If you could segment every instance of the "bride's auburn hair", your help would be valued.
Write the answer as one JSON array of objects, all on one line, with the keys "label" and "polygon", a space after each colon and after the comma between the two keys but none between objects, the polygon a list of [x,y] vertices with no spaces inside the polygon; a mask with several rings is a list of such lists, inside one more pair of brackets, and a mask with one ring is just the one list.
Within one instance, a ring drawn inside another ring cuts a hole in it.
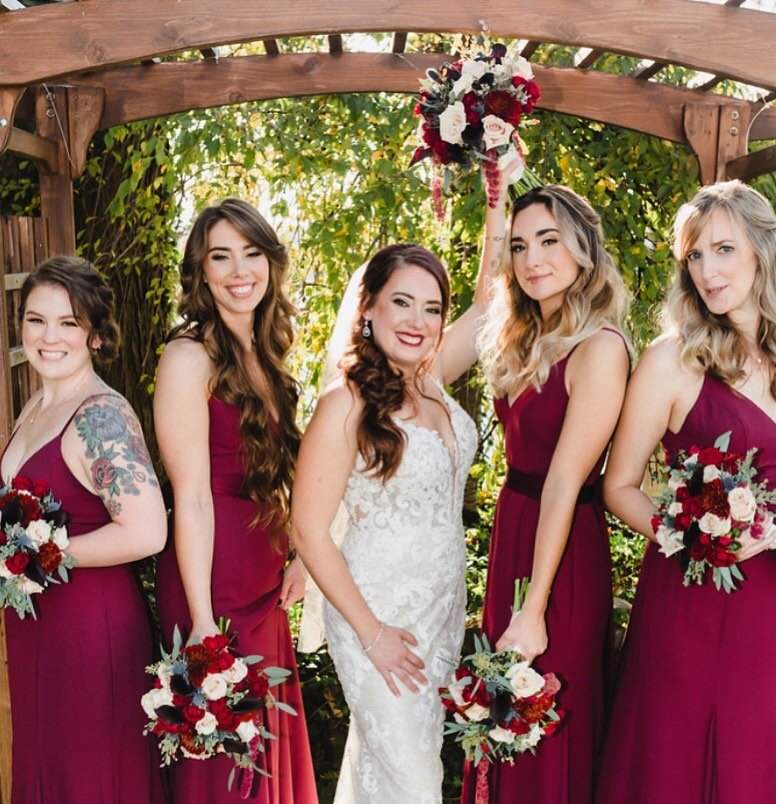
[{"label": "bride's auburn hair", "polygon": [[[190,337],[202,343],[215,368],[209,387],[210,394],[240,409],[240,427],[245,469],[242,491],[257,505],[255,524],[269,521],[278,514],[287,522],[290,508],[290,492],[301,435],[295,420],[299,391],[284,362],[293,342],[292,316],[295,310],[282,288],[288,265],[287,251],[271,226],[253,206],[239,199],[227,198],[218,204],[204,209],[195,220],[186,244],[180,271],[182,291],[178,309],[182,322],[171,331],[169,338]],[[218,221],[227,221],[268,258],[269,267],[268,286],[255,311],[253,330],[253,350],[263,371],[278,414],[277,430],[271,429],[268,410],[248,375],[243,346],[222,319],[204,275],[209,233]],[[273,533],[272,540],[275,547],[280,545],[280,534]],[[261,515],[268,503],[266,516]]]},{"label": "bride's auburn hair", "polygon": [[392,417],[405,403],[407,382],[413,382],[418,390],[418,375],[433,359],[436,349],[425,359],[411,378],[406,378],[396,369],[391,366],[386,356],[376,343],[373,335],[363,336],[364,314],[374,303],[377,296],[397,269],[406,266],[416,266],[430,273],[438,284],[441,294],[441,322],[445,323],[450,303],[450,284],[446,270],[440,260],[426,248],[413,244],[394,244],[383,248],[374,255],[366,266],[360,288],[358,313],[353,326],[349,346],[340,364],[344,378],[359,394],[364,403],[357,429],[357,447],[365,463],[364,469],[385,481],[395,473],[402,459],[405,443],[404,432]]},{"label": "bride's auburn hair", "polygon": [[735,386],[746,378],[745,368],[749,355],[743,336],[726,314],[717,315],[711,312],[703,301],[692,280],[688,266],[688,258],[714,212],[719,209],[725,210],[731,221],[743,233],[758,259],[752,292],[760,318],[757,336],[758,346],[768,359],[771,397],[776,398],[776,213],[767,199],[753,188],[736,179],[703,187],[677,211],[674,227],[674,252],[678,267],[663,312],[664,332],[678,338],[683,363],[693,371],[708,372],[728,385]]},{"label": "bride's auburn hair", "polygon": [[[620,330],[628,304],[627,291],[613,259],[605,247],[600,218],[587,201],[570,189],[559,185],[545,185],[530,190],[514,201],[501,264],[497,272],[494,295],[479,341],[481,359],[486,376],[496,396],[506,396],[529,383],[539,389],[547,380],[551,367],[574,347],[604,327],[610,326]],[[544,321],[539,304],[521,289],[512,266],[510,236],[516,215],[534,204],[544,205],[555,218],[560,238],[579,266],[579,274],[565,293],[561,306]]]}]

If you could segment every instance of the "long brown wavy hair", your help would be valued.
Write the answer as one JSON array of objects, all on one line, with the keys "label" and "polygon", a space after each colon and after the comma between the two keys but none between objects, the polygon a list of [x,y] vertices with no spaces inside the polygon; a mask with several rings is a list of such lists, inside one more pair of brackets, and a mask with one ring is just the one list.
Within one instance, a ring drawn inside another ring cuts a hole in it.
[{"label": "long brown wavy hair", "polygon": [[756,344],[766,357],[770,375],[770,394],[776,399],[776,213],[768,200],[753,188],[736,180],[701,187],[693,198],[679,209],[675,223],[674,253],[677,260],[677,268],[673,284],[666,300],[663,316],[664,331],[677,337],[681,345],[681,357],[686,366],[697,371],[708,372],[730,386],[736,386],[745,380],[749,351],[745,338],[726,314],[717,315],[711,312],[703,301],[690,275],[687,259],[716,209],[723,209],[746,237],[757,258],[757,270],[752,291],[760,317]]},{"label": "long brown wavy hair", "polygon": [[372,336],[364,337],[362,330],[365,322],[363,314],[372,307],[378,294],[398,268],[405,266],[416,266],[425,270],[433,276],[439,286],[442,298],[441,318],[443,325],[449,309],[450,297],[449,277],[441,261],[427,249],[419,245],[402,243],[387,246],[376,253],[367,264],[360,288],[359,315],[354,323],[350,344],[341,362],[344,378],[358,390],[364,404],[357,430],[357,447],[365,462],[365,470],[386,481],[395,473],[402,459],[405,443],[404,434],[391,415],[401,409],[406,399],[407,383],[411,381],[424,398],[418,383],[419,372],[424,370],[433,359],[435,350],[426,358],[411,377],[405,377],[392,366]]},{"label": "long brown wavy hair", "polygon": [[[239,199],[227,198],[219,204],[205,208],[195,220],[187,241],[181,266],[181,296],[178,309],[182,322],[171,331],[169,338],[190,337],[202,343],[215,367],[209,389],[212,394],[227,403],[237,406],[241,413],[240,426],[245,466],[243,491],[258,507],[254,524],[269,521],[279,513],[285,525],[288,521],[293,474],[301,436],[295,420],[299,391],[284,362],[293,342],[292,316],[295,310],[282,289],[288,262],[287,251],[271,226],[253,206]],[[242,344],[222,319],[204,276],[209,233],[215,224],[223,219],[229,223],[268,258],[269,268],[267,289],[255,311],[253,330],[253,349],[264,374],[278,414],[277,431],[273,429],[265,402],[255,388],[248,373]],[[280,534],[273,528],[272,543],[278,549]]]}]

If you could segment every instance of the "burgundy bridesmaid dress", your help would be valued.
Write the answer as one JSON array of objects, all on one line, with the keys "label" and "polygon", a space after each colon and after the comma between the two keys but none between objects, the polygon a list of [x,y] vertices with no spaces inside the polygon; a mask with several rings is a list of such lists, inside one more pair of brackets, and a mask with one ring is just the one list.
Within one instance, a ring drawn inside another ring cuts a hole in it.
[{"label": "burgundy bridesmaid dress", "polygon": [[[287,615],[278,605],[287,548],[285,542],[279,551],[271,547],[269,526],[250,526],[256,512],[255,504],[240,492],[244,469],[241,457],[242,443],[239,431],[240,413],[238,408],[212,396],[209,401],[211,484],[214,505],[215,531],[211,592],[214,617],[228,617],[237,636],[235,647],[239,655],[263,655],[265,664],[289,669],[294,672],[284,683],[273,689],[273,693],[296,710],[296,717],[269,709],[267,727],[278,739],[267,742],[266,767],[272,778],[255,775],[250,800],[266,804],[316,804],[317,796],[301,693]],[[172,796],[177,804],[214,804],[240,801],[238,776],[230,794],[226,786],[233,763],[225,756],[202,761],[185,758],[171,767]],[[156,589],[160,619],[165,640],[169,647],[176,623],[185,639],[189,636],[191,620],[177,564],[173,539],[159,558]]]},{"label": "burgundy bridesmaid dress", "polygon": [[[607,733],[597,801],[604,804],[772,804],[776,798],[776,633],[771,622],[776,605],[776,555],[768,551],[740,564],[745,580],[738,591],[728,594],[717,590],[709,580],[702,586],[684,587],[677,558],[667,558],[650,542],[643,564],[627,636],[612,717]],[[776,484],[776,423],[754,403],[707,374],[697,400],[678,433],[666,432],[662,442],[668,456],[691,446],[711,446],[720,434],[732,430],[730,449],[740,453],[757,446],[759,470],[772,489]]]},{"label": "burgundy bridesmaid dress", "polygon": [[[68,584],[49,587],[44,593],[33,596],[37,620],[27,617],[21,621],[12,610],[5,613],[13,736],[12,757],[12,804],[134,804],[163,801],[158,755],[151,740],[142,734],[146,718],[139,701],[149,687],[144,667],[153,661],[152,631],[140,584],[130,563],[116,566],[72,569]],[[61,455],[61,438],[70,421],[61,432],[20,466],[19,475],[45,480],[71,517],[68,528],[71,541],[112,521],[100,498],[85,488],[73,475]]]},{"label": "burgundy bridesmaid dress", "polygon": [[[591,802],[594,771],[604,727],[604,674],[609,650],[612,601],[610,551],[600,492],[600,476],[604,458],[601,454],[580,492],[567,543],[554,580],[546,614],[548,649],[533,664],[541,672],[556,672],[563,685],[557,704],[566,712],[563,727],[539,745],[536,755],[524,754],[512,764],[495,764],[489,771],[490,804],[585,804]],[[569,354],[553,366],[541,392],[529,385],[510,407],[506,398],[495,399],[495,410],[505,430],[508,473],[498,500],[491,543],[482,629],[494,647],[511,620],[515,579],[531,576],[542,487],[564,422],[568,401],[564,380]],[[462,802],[475,801],[476,771],[468,762],[464,775]]]}]

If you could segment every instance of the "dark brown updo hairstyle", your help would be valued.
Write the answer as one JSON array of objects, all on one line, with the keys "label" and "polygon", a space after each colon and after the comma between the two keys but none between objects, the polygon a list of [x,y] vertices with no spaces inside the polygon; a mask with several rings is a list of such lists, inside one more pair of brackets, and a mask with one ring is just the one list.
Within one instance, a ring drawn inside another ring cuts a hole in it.
[{"label": "dark brown updo hairstyle", "polygon": [[[35,288],[46,285],[60,287],[66,291],[69,297],[75,319],[89,334],[88,343],[95,361],[101,364],[109,364],[117,355],[120,343],[120,331],[115,319],[113,292],[99,272],[86,260],[71,256],[55,256],[39,264],[30,273],[21,288],[21,317],[25,314],[27,299]],[[97,337],[101,343],[96,348],[91,344]]]},{"label": "dark brown updo hairstyle", "polygon": [[[288,261],[286,248],[279,240],[273,228],[253,206],[239,199],[227,198],[220,203],[206,208],[196,217],[187,241],[180,270],[182,291],[178,311],[183,322],[171,331],[169,338],[190,337],[203,344],[215,367],[209,391],[226,403],[237,406],[241,413],[240,429],[245,461],[243,491],[258,507],[255,523],[270,521],[277,513],[287,523],[294,467],[301,436],[295,420],[299,388],[283,364],[293,342],[292,317],[294,309],[282,288]],[[218,221],[227,221],[251,243],[266,256],[269,264],[268,286],[255,312],[253,331],[253,349],[265,376],[279,419],[276,428],[270,423],[268,409],[252,383],[247,370],[243,346],[222,319],[203,275],[210,231]],[[274,546],[280,548],[280,533],[274,532],[272,538]]]},{"label": "dark brown updo hairstyle", "polygon": [[[358,450],[366,462],[365,469],[385,481],[395,473],[401,461],[405,444],[403,432],[390,415],[401,409],[405,399],[407,378],[392,366],[372,336],[364,337],[362,331],[365,322],[363,315],[374,303],[376,297],[397,269],[406,266],[416,266],[425,270],[433,276],[440,288],[442,299],[442,324],[446,319],[450,302],[450,280],[441,261],[425,247],[413,244],[393,244],[378,251],[367,264],[360,287],[359,314],[352,331],[350,345],[343,358],[341,365],[345,378],[357,388],[364,404],[357,431]],[[433,357],[433,351],[424,362],[428,364]],[[411,380],[417,386],[417,373]]]}]

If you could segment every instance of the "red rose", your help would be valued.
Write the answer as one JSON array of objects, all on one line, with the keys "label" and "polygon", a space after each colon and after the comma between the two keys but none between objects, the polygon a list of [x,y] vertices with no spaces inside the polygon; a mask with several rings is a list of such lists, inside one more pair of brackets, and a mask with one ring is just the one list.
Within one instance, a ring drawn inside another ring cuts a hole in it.
[{"label": "red rose", "polygon": [[229,639],[224,635],[219,633],[213,636],[205,637],[202,641],[203,646],[208,650],[214,652],[219,652],[229,645]]},{"label": "red rose", "polygon": [[691,517],[686,513],[683,512],[678,514],[674,518],[674,529],[681,531],[685,531],[689,528],[692,523]]},{"label": "red rose", "polygon": [[523,89],[528,98],[523,104],[523,110],[526,114],[532,112],[536,102],[541,97],[540,89],[536,83],[520,76],[514,76],[511,81],[512,85],[515,89]]},{"label": "red rose", "polygon": [[690,497],[682,502],[683,512],[693,519],[699,519],[704,515],[705,511],[702,501],[699,497]]},{"label": "red rose", "polygon": [[39,547],[37,555],[37,563],[46,575],[52,574],[60,565],[62,561],[62,553],[58,546],[52,542],[45,542]]},{"label": "red rose", "polygon": [[722,460],[723,454],[717,447],[706,447],[698,453],[698,461],[705,466],[708,465],[716,465]]},{"label": "red rose", "polygon": [[488,93],[485,104],[485,115],[492,114],[509,123],[515,126],[519,124],[522,113],[520,104],[515,97],[506,91],[497,90]]},{"label": "red rose", "polygon": [[20,475],[14,478],[13,479],[11,484],[12,488],[17,490],[32,491],[33,487],[32,481],[28,478]]},{"label": "red rose", "polygon": [[704,532],[701,532],[699,538],[689,550],[690,557],[694,560],[700,562],[708,559],[709,554],[711,550],[711,539],[710,535]]},{"label": "red rose", "polygon": [[438,128],[431,127],[427,125],[423,125],[422,138],[425,144],[430,148],[437,159],[445,165],[450,162],[447,144],[442,139]]},{"label": "red rose", "polygon": [[12,573],[16,575],[22,575],[30,560],[29,555],[25,552],[18,552],[6,559],[6,568]]},{"label": "red rose", "polygon": [[248,686],[251,696],[257,698],[263,698],[267,695],[269,688],[268,682],[265,676],[262,674],[255,674],[248,677]]},{"label": "red rose", "polygon": [[211,712],[216,718],[219,730],[228,731],[234,731],[239,724],[240,720],[238,716],[230,709],[225,698],[220,699],[209,702],[209,708]]},{"label": "red rose", "polygon": [[98,459],[93,463],[91,468],[93,481],[96,488],[101,489],[108,488],[113,485],[117,477],[117,472],[110,459],[102,457]]},{"label": "red rose", "polygon": [[712,548],[708,557],[709,562],[716,567],[728,567],[736,562],[736,557],[729,549],[722,545],[715,543]]},{"label": "red rose", "polygon": [[205,710],[193,705],[187,705],[182,707],[182,713],[187,722],[192,723],[198,722],[205,713]]},{"label": "red rose", "polygon": [[462,99],[466,116],[467,124],[471,126],[477,126],[481,121],[481,110],[482,101],[480,97],[475,93],[471,91],[465,94]]},{"label": "red rose", "polygon": [[563,720],[565,716],[565,710],[559,709],[555,711],[559,718],[559,719],[555,721],[551,721],[545,725],[544,729],[547,736],[552,735],[562,724]]},{"label": "red rose", "polygon": [[654,514],[651,519],[651,526],[655,534],[658,530],[662,523],[662,519],[660,514]]},{"label": "red rose", "polygon": [[50,486],[44,481],[40,479],[35,479],[32,484],[32,493],[39,497],[45,497],[50,491]]},{"label": "red rose", "polygon": [[173,693],[173,706],[181,710],[190,705],[191,701],[189,696],[184,695],[177,693]]},{"label": "red rose", "polygon": [[686,486],[682,486],[676,490],[676,498],[677,502],[683,502],[690,497],[690,493]]}]

